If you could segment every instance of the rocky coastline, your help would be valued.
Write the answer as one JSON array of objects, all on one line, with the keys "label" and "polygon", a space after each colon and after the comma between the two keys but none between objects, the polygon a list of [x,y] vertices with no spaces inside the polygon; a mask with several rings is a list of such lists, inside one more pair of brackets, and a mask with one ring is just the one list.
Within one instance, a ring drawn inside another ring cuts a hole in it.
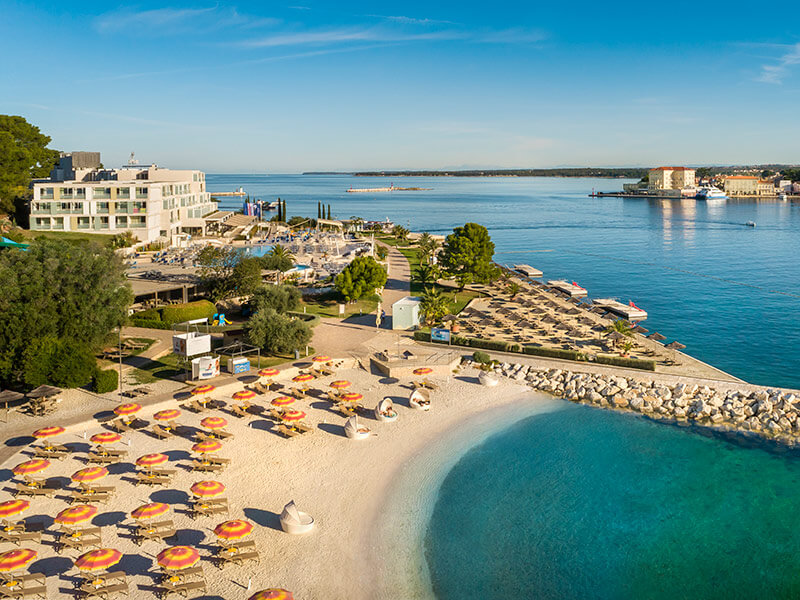
[{"label": "rocky coastline", "polygon": [[480,378],[482,383],[491,385],[491,374],[526,383],[529,387],[574,402],[612,409],[636,412],[654,419],[689,422],[696,425],[721,430],[745,432],[792,446],[800,446],[800,395],[789,391],[747,385],[737,388],[736,384],[700,385],[688,381],[670,385],[659,381],[615,375],[575,372],[564,369],[538,369],[528,365],[503,362],[496,363]]}]

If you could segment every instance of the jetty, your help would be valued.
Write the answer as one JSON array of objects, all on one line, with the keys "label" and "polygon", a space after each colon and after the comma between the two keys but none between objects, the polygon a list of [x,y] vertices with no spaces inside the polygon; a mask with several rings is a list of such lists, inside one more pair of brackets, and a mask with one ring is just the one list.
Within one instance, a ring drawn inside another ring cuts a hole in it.
[{"label": "jetty", "polygon": [[542,276],[543,272],[530,266],[526,264],[520,264],[518,265],[514,265],[514,270],[530,278],[538,278]]},{"label": "jetty", "polygon": [[397,187],[392,185],[388,187],[372,188],[350,188],[345,191],[348,193],[376,193],[400,191],[429,191],[433,188],[407,187]]},{"label": "jetty", "polygon": [[547,285],[552,288],[567,294],[571,297],[576,298],[582,298],[587,296],[588,294],[587,290],[577,284],[568,282],[563,280],[552,280],[547,282]]},{"label": "jetty", "polygon": [[646,320],[648,315],[647,312],[634,305],[626,305],[614,299],[608,298],[592,299],[593,306],[601,307],[610,312],[620,316],[631,322],[636,322]]},{"label": "jetty", "polygon": [[246,196],[247,194],[241,186],[238,190],[231,192],[210,192],[211,197],[229,197]]}]

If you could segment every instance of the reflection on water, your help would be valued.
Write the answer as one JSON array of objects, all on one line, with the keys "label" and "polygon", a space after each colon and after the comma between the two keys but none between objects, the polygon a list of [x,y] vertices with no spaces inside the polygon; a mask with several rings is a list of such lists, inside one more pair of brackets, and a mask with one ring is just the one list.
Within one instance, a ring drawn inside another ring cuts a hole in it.
[{"label": "reflection on water", "polygon": [[[592,188],[609,191],[622,188],[623,180],[536,178],[403,178],[403,187],[433,188],[429,191],[376,194],[347,194],[346,189],[387,186],[390,182],[387,178],[358,178],[349,176],[209,175],[206,180],[211,191],[229,191],[241,186],[251,195],[265,200],[286,199],[289,215],[315,216],[318,201],[329,205],[338,219],[358,215],[370,220],[388,219],[441,235],[466,222],[486,224],[496,245],[496,261],[507,264],[527,263],[543,271],[545,279],[568,278],[588,288],[591,297],[616,297],[626,302],[630,298],[650,313],[646,328],[660,332],[687,345],[686,352],[746,379],[772,385],[800,386],[800,359],[792,341],[800,337],[800,263],[795,256],[800,244],[800,203],[766,199],[735,199],[724,202],[587,197]],[[241,208],[241,200],[226,199],[222,208]],[[756,221],[757,228],[745,227],[747,221]]]}]

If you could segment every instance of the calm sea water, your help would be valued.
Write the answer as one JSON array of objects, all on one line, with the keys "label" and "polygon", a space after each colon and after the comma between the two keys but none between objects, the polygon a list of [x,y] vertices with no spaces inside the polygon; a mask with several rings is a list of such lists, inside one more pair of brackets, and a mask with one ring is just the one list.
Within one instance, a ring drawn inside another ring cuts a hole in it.
[{"label": "calm sea water", "polygon": [[[241,186],[252,196],[268,200],[285,198],[289,215],[317,216],[317,201],[331,205],[333,216],[343,219],[355,215],[371,220],[389,219],[417,230],[445,233],[470,220],[487,226],[496,245],[498,263],[527,263],[544,271],[544,279],[561,278],[578,281],[594,297],[615,297],[624,302],[633,300],[650,314],[644,325],[686,345],[687,353],[751,382],[800,388],[800,355],[796,351],[800,330],[800,204],[777,201],[737,201],[707,203],[691,200],[653,200],[586,197],[593,190],[619,190],[623,180],[534,178],[361,178],[339,175],[208,175],[209,191],[231,191]],[[388,186],[392,181],[398,186],[432,188],[428,191],[379,194],[347,194],[345,189]],[[223,207],[241,207],[240,199],[222,202]],[[744,226],[747,221],[757,222],[756,229]]]},{"label": "calm sea water", "polygon": [[462,458],[443,481],[426,537],[426,554],[436,595],[441,600],[528,598],[540,600],[586,599],[703,599],[800,598],[800,530],[796,524],[800,505],[800,460],[759,449],[748,449],[634,416],[565,403],[564,410],[528,418],[475,448]]}]

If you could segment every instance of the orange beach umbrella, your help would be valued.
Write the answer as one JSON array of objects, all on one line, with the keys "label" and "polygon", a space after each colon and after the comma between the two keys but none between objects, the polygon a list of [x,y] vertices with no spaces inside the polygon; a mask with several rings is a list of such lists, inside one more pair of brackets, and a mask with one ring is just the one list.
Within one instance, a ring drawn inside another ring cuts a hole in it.
[{"label": "orange beach umbrella", "polygon": [[40,472],[48,468],[51,464],[49,460],[45,459],[31,459],[33,460],[26,461],[17,465],[13,468],[13,473],[17,475],[27,475]]},{"label": "orange beach umbrella", "polygon": [[167,409],[158,412],[154,414],[154,419],[158,421],[171,421],[177,419],[181,415],[181,411],[177,409]]},{"label": "orange beach umbrella", "polygon": [[221,523],[214,529],[214,533],[220,538],[228,540],[234,540],[241,539],[247,536],[252,532],[254,527],[252,523],[248,521],[239,519],[235,519]]},{"label": "orange beach umbrella", "polygon": [[232,398],[236,400],[250,400],[256,396],[255,392],[251,390],[240,390],[233,394]]},{"label": "orange beach umbrella", "polygon": [[294,600],[293,592],[280,588],[269,588],[271,589],[262,590],[251,596],[248,600]]},{"label": "orange beach umbrella", "polygon": [[134,519],[143,520],[153,518],[164,514],[169,511],[169,505],[158,502],[145,504],[135,509],[131,514]]},{"label": "orange beach umbrella", "polygon": [[314,376],[310,374],[300,374],[292,378],[292,381],[299,383],[302,383],[314,380]]},{"label": "orange beach umbrella", "polygon": [[160,453],[153,453],[149,454],[143,455],[136,459],[135,464],[141,467],[149,467],[165,463],[170,459],[166,454]]},{"label": "orange beach umbrella", "polygon": [[347,389],[352,385],[350,381],[346,380],[337,380],[330,383],[330,387],[339,390]]},{"label": "orange beach umbrella", "polygon": [[289,396],[279,396],[274,399],[270,402],[274,406],[282,407],[284,406],[288,406],[292,404],[296,401],[293,397]]},{"label": "orange beach umbrella", "polygon": [[123,438],[118,433],[110,432],[103,432],[91,436],[90,441],[96,444],[112,444],[118,442]]},{"label": "orange beach umbrella", "polygon": [[81,505],[75,505],[67,508],[58,513],[54,520],[56,523],[64,525],[72,525],[84,522],[90,519],[96,515],[98,511],[97,507],[90,505],[85,504]]},{"label": "orange beach umbrella", "polygon": [[10,500],[0,503],[0,518],[4,519],[22,513],[30,507],[30,502],[26,500],[16,499],[14,500]]},{"label": "orange beach umbrella", "polygon": [[137,403],[126,403],[118,406],[114,409],[114,413],[120,416],[125,416],[133,414],[141,410],[142,406]]},{"label": "orange beach umbrella", "polygon": [[331,361],[332,360],[330,356],[324,355],[318,355],[318,356],[313,357],[312,362],[317,363],[326,363]]},{"label": "orange beach umbrella", "polygon": [[188,546],[173,546],[162,550],[157,556],[157,561],[158,565],[167,570],[179,570],[193,566],[201,559],[198,551]]},{"label": "orange beach umbrella", "polygon": [[358,402],[363,400],[363,395],[359,393],[353,392],[348,392],[340,396],[340,399],[347,402]]},{"label": "orange beach umbrella", "polygon": [[413,372],[414,375],[421,376],[428,375],[432,373],[434,369],[427,367],[422,367],[415,369]]},{"label": "orange beach umbrella", "polygon": [[290,410],[283,413],[280,417],[285,421],[300,421],[306,417],[306,413],[302,411],[298,410]]},{"label": "orange beach umbrella", "polygon": [[56,436],[61,434],[65,432],[65,428],[58,426],[51,426],[38,429],[31,434],[37,439],[42,439]]},{"label": "orange beach umbrella", "polygon": [[0,572],[7,573],[23,569],[31,563],[37,556],[37,552],[29,549],[15,549],[0,554]]},{"label": "orange beach umbrella", "polygon": [[228,423],[226,419],[222,417],[214,416],[203,418],[200,424],[204,427],[211,430],[216,429],[221,429],[225,427]]},{"label": "orange beach umbrella", "polygon": [[224,484],[216,481],[201,481],[192,485],[190,489],[193,494],[199,497],[213,497],[222,494],[226,489]]},{"label": "orange beach umbrella", "polygon": [[258,375],[260,376],[269,378],[277,376],[280,372],[280,370],[275,368],[265,368],[258,371]]},{"label": "orange beach umbrella", "polygon": [[216,389],[215,385],[205,384],[207,385],[202,385],[195,388],[191,391],[191,395],[201,395],[209,393]]},{"label": "orange beach umbrella", "polygon": [[211,453],[219,451],[223,446],[219,441],[215,440],[204,440],[193,445],[191,449],[195,452],[202,454]]},{"label": "orange beach umbrella", "polygon": [[95,571],[104,570],[120,562],[122,557],[122,553],[114,549],[102,548],[101,549],[93,550],[82,555],[75,561],[75,565],[79,570],[86,571]]},{"label": "orange beach umbrella", "polygon": [[71,477],[72,481],[83,483],[95,481],[99,480],[107,476],[109,472],[104,466],[95,466],[93,467],[89,467],[76,471]]}]

